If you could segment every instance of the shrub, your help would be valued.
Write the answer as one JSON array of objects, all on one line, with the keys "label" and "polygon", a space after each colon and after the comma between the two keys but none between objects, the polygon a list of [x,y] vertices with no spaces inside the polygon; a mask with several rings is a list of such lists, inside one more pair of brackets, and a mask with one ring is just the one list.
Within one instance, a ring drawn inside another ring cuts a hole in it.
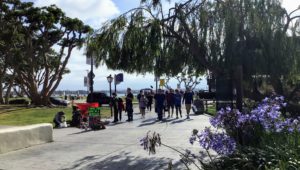
[{"label": "shrub", "polygon": [[[296,118],[292,118],[284,117],[281,112],[282,108],[286,106],[284,102],[284,98],[279,96],[273,96],[269,98],[266,98],[254,108],[245,110],[244,112],[229,108],[223,109],[217,112],[216,116],[210,119],[210,122],[214,129],[207,127],[203,131],[193,130],[192,135],[189,140],[191,144],[198,143],[205,151],[210,160],[209,162],[204,162],[201,156],[196,156],[189,151],[179,154],[183,157],[182,162],[186,165],[196,162],[192,159],[197,159],[201,164],[203,169],[297,169],[300,165],[300,117]],[[162,145],[159,139],[159,144],[154,142],[150,147],[150,149],[155,151],[155,146],[159,146]],[[219,155],[212,157],[209,150],[213,150]],[[149,148],[149,145],[142,144],[145,148]],[[143,138],[148,140],[150,138]]]},{"label": "shrub", "polygon": [[20,104],[29,105],[29,101],[25,99],[13,99],[9,101],[9,104]]}]

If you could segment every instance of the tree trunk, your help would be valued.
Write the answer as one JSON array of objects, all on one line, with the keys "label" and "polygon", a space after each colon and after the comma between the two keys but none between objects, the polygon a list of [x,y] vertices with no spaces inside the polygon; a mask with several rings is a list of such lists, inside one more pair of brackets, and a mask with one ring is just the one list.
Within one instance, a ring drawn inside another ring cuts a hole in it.
[{"label": "tree trunk", "polygon": [[277,95],[284,95],[283,85],[282,84],[281,80],[277,77],[271,76],[271,82],[274,89]]},{"label": "tree trunk", "polygon": [[49,106],[50,104],[49,96],[43,96],[39,94],[35,94],[37,95],[32,95],[31,100],[31,104],[38,106]]},{"label": "tree trunk", "polygon": [[11,91],[13,83],[10,83],[8,87],[7,86],[7,90],[5,96],[5,102],[4,100],[5,104],[7,104],[9,103],[9,99],[11,95]]},{"label": "tree trunk", "polygon": [[2,78],[0,78],[0,104],[4,104],[3,97],[3,91]]},{"label": "tree trunk", "polygon": [[293,99],[296,94],[300,89],[300,84],[297,84],[296,86],[290,94],[289,93],[288,99],[289,101],[293,100]]},{"label": "tree trunk", "polygon": [[243,107],[243,88],[242,84],[243,80],[243,69],[242,65],[238,65],[240,66],[237,66],[235,74],[235,78],[236,92],[236,105],[238,110],[242,111]]}]

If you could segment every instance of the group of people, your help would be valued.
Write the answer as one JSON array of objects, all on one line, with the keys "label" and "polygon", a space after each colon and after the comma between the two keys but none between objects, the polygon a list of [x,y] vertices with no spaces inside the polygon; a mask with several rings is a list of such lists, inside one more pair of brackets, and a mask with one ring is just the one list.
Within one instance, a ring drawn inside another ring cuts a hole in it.
[{"label": "group of people", "polygon": [[[154,101],[155,111],[157,115],[158,120],[162,121],[165,116],[165,112],[168,112],[168,118],[173,117],[174,111],[175,109],[176,115],[176,120],[180,116],[182,119],[182,114],[181,107],[184,102],[187,114],[187,119],[189,119],[191,108],[193,101],[193,97],[194,93],[189,89],[184,92],[180,91],[177,89],[174,91],[173,89],[167,90],[158,89],[158,93],[149,92],[145,92],[141,90],[137,97],[140,112],[142,118],[145,118],[146,109],[150,111],[152,110],[153,99]],[[127,88],[127,93],[125,99],[125,105],[122,98],[118,97],[116,93],[113,93],[112,96],[111,103],[110,103],[114,113],[114,123],[122,120],[122,113],[123,111],[127,112],[128,117],[127,121],[133,121],[133,102],[134,96],[130,88]],[[80,122],[80,113],[77,107],[73,105],[73,114],[71,122],[72,126],[78,126]],[[62,112],[58,112],[54,118],[53,122],[54,122],[56,127],[61,127],[65,120],[65,114]]]},{"label": "group of people", "polygon": [[175,107],[176,113],[176,119],[179,119],[179,114],[182,119],[182,115],[181,106],[183,102],[185,105],[186,110],[187,114],[187,119],[189,119],[191,108],[193,101],[193,97],[194,93],[189,89],[187,89],[184,93],[179,91],[178,89],[175,90],[175,94],[173,89],[168,90],[164,92],[162,89],[159,89],[157,94],[154,95],[155,103],[155,110],[158,115],[158,120],[162,120],[165,115],[165,111],[169,112],[168,113],[168,118],[173,117],[174,109]]},{"label": "group of people", "polygon": [[[162,121],[165,116],[165,112],[168,112],[168,118],[173,117],[174,109],[176,113],[176,120],[180,116],[182,119],[182,112],[181,108],[182,104],[185,104],[186,111],[187,113],[186,118],[189,119],[192,106],[194,93],[189,89],[184,92],[177,89],[175,91],[172,89],[164,91],[160,88],[156,94],[154,94],[153,91],[148,92],[141,90],[137,97],[139,109],[142,118],[145,118],[146,110],[152,111],[153,98],[154,99],[155,111],[157,115],[158,120]],[[128,117],[127,121],[133,121],[133,103],[134,96],[132,93],[130,88],[127,88],[127,93],[125,99],[125,105],[123,104],[123,100],[117,96],[114,92],[113,94],[112,103],[111,103],[114,110],[114,122],[117,122],[122,119],[122,112],[124,109],[127,113]]]},{"label": "group of people", "polygon": [[[58,112],[57,112],[53,119],[54,125],[55,123],[55,128],[63,128],[68,126],[66,120],[66,116],[65,116],[66,114],[62,111]],[[74,127],[78,127],[80,126],[81,116],[80,111],[79,111],[77,106],[72,106],[72,118],[70,124],[70,126]]]}]

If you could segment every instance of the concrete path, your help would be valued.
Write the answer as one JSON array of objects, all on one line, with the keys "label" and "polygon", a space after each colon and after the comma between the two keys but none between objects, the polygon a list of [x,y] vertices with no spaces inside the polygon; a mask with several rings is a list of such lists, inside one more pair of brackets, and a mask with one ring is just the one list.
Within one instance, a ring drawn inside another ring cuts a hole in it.
[{"label": "concrete path", "polygon": [[[172,162],[174,169],[185,169],[180,160],[179,154],[171,149],[164,147],[160,147],[155,155],[150,155],[139,145],[139,141],[149,130],[160,133],[162,138],[162,142],[173,147],[180,150],[187,149],[191,149],[197,153],[200,149],[199,145],[189,145],[189,139],[192,129],[202,129],[206,126],[209,126],[209,116],[205,115],[191,115],[191,119],[185,119],[185,109],[182,118],[176,119],[174,117],[166,120],[165,122],[160,122],[156,121],[156,113],[147,111],[145,119],[141,119],[139,114],[134,114],[134,122],[126,122],[127,116],[123,116],[122,122],[108,125],[106,130],[92,131],[85,131],[80,129],[74,128],[54,129],[54,142],[36,146],[0,155],[0,169],[17,170],[31,170],[82,169],[88,169],[93,170],[97,169],[104,170],[150,170],[155,169],[159,170],[168,168],[168,162]],[[134,112],[139,112],[136,108]]]}]

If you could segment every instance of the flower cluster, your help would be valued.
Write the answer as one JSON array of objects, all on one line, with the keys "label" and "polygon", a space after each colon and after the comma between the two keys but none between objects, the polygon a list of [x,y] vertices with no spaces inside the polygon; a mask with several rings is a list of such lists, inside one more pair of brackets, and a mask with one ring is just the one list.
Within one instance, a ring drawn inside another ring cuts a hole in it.
[{"label": "flower cluster", "polygon": [[156,146],[160,146],[161,145],[161,141],[160,134],[155,132],[153,132],[151,136],[150,131],[148,131],[146,135],[146,136],[141,139],[140,140],[140,145],[143,146],[144,150],[148,150],[149,152],[149,154],[155,154],[156,152]]},{"label": "flower cluster", "polygon": [[197,134],[193,134],[190,138],[190,142],[193,144],[196,141],[198,141],[201,147],[202,147],[207,150],[211,149],[217,152],[218,154],[223,155],[229,155],[233,153],[235,151],[236,147],[236,143],[233,138],[229,137],[228,135],[223,132],[212,132],[210,128],[205,128],[202,132]]},{"label": "flower cluster", "polygon": [[260,124],[265,130],[275,132],[280,132],[283,130],[287,130],[292,133],[295,130],[299,130],[299,126],[300,118],[296,119],[284,119],[281,115],[281,108],[286,106],[286,103],[284,103],[284,97],[276,97],[266,98],[255,108],[249,113],[242,113],[238,110],[235,110],[230,108],[222,109],[218,111],[216,116],[210,119],[211,125],[216,128],[220,128],[231,129],[242,128],[246,126]]}]

